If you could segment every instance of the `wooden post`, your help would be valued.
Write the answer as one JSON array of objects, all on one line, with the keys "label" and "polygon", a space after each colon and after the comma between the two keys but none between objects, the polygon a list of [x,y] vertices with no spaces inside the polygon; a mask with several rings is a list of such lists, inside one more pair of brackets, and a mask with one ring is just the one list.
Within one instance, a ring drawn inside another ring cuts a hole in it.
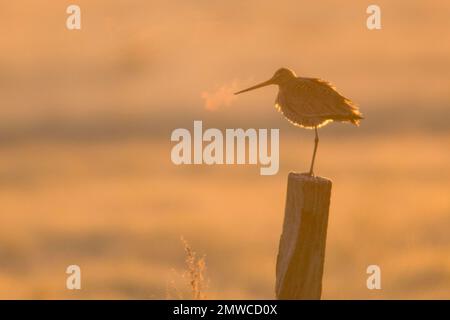
[{"label": "wooden post", "polygon": [[276,299],[320,299],[321,295],[327,228],[332,182],[327,179],[319,177],[312,177],[307,174],[300,174],[291,172],[288,177],[287,195],[286,199],[284,223],[279,245],[276,270]]}]

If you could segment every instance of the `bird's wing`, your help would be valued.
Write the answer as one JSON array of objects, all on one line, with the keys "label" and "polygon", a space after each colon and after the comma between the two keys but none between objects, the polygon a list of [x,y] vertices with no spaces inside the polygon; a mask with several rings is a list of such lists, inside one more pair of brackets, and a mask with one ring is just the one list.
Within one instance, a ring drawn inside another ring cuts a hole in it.
[{"label": "bird's wing", "polygon": [[284,88],[280,88],[280,94],[277,102],[286,109],[303,117],[313,117],[336,120],[349,120],[349,121],[361,119],[362,117],[356,105],[350,100],[340,94],[333,85],[323,80],[314,78],[298,78],[294,81]]}]

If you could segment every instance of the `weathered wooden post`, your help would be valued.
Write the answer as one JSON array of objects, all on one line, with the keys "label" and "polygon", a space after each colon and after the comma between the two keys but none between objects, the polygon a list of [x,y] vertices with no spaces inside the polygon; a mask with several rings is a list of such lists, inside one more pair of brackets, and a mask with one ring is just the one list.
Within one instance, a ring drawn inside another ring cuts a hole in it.
[{"label": "weathered wooden post", "polygon": [[332,182],[327,179],[319,177],[312,177],[306,174],[291,173],[288,177],[287,195],[286,199],[284,223],[279,245],[276,270],[276,299],[320,299],[321,295],[328,219]]}]

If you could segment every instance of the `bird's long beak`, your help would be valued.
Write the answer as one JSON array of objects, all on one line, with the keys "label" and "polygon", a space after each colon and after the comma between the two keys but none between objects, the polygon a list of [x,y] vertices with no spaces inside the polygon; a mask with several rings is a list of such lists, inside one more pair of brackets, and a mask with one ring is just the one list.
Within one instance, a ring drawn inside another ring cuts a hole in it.
[{"label": "bird's long beak", "polygon": [[273,79],[271,79],[269,80],[256,85],[243,90],[239,91],[233,94],[235,94],[235,95],[249,91],[256,89],[273,84],[274,84]]}]

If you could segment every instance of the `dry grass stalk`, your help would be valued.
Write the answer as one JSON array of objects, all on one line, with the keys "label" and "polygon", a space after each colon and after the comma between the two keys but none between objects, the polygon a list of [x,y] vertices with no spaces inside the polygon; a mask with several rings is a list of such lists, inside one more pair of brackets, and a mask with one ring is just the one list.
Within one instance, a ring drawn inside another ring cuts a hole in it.
[{"label": "dry grass stalk", "polygon": [[204,275],[206,268],[205,256],[198,258],[196,252],[192,250],[192,249],[188,243],[184,238],[181,238],[184,248],[186,256],[186,263],[187,269],[183,275],[183,277],[188,279],[192,294],[192,298],[198,300],[206,299],[205,291],[207,288],[207,282]]}]

